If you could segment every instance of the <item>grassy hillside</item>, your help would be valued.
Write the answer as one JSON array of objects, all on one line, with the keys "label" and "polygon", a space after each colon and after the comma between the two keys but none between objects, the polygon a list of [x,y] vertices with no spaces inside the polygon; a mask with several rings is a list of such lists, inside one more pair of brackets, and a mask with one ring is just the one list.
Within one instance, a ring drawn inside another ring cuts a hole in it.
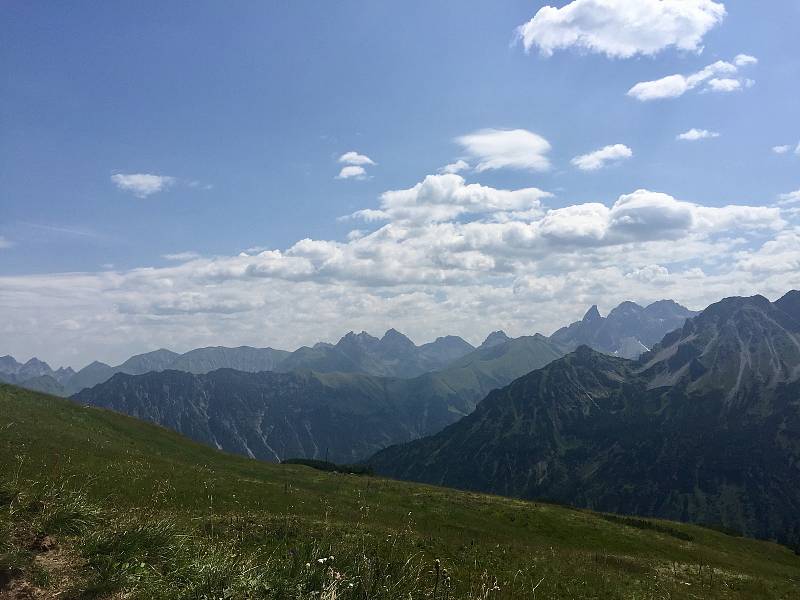
[{"label": "grassy hillside", "polygon": [[270,465],[216,452],[163,429],[103,410],[78,407],[66,401],[9,386],[0,386],[0,597],[129,598],[421,599],[702,598],[795,598],[800,581],[800,558],[784,547],[682,524],[621,518],[553,506],[366,477],[324,472],[296,465]]}]

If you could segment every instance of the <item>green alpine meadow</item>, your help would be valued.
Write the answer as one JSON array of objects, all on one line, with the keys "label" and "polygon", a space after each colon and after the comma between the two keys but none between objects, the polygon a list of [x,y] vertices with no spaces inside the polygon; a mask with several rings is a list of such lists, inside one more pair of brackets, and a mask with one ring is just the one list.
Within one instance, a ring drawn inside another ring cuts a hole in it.
[{"label": "green alpine meadow", "polygon": [[188,598],[382,599],[597,598],[794,598],[800,581],[800,557],[786,547],[704,527],[578,510],[559,505],[524,501],[293,465],[272,465],[218,452],[158,427],[102,409],[80,407],[61,399],[4,385],[0,389],[0,459],[3,466],[0,523],[0,574],[4,598]]}]

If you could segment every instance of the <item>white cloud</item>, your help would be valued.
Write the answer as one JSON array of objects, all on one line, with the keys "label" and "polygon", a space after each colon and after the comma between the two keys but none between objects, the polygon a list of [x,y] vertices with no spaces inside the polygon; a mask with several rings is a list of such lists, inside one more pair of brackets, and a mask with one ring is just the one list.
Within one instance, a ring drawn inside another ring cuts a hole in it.
[{"label": "white cloud", "polygon": [[[685,201],[663,193],[639,189],[606,203],[568,204],[548,209],[549,193],[533,188],[506,190],[466,182],[457,174],[430,175],[407,189],[385,191],[374,206],[355,214],[365,221],[341,240],[301,239],[285,248],[255,248],[237,255],[186,259],[167,266],[96,272],[0,277],[0,336],[12,352],[78,366],[96,358],[116,363],[132,353],[165,346],[181,351],[194,347],[221,344],[292,348],[322,340],[335,340],[348,330],[384,331],[393,325],[421,342],[453,332],[478,343],[491,330],[501,328],[514,335],[548,332],[579,316],[594,302],[608,307],[628,298],[643,301],[672,297],[696,309],[725,295],[759,293],[775,296],[800,283],[798,234],[783,220],[781,207],[726,206],[716,198],[708,205]],[[781,257],[772,260],[770,248]]]},{"label": "white cloud", "polygon": [[440,174],[456,174],[466,170],[470,169],[470,165],[465,161],[460,159],[455,162],[448,164],[438,170]]},{"label": "white cloud", "polygon": [[462,146],[468,155],[477,161],[476,172],[506,168],[520,170],[547,171],[551,165],[547,155],[551,148],[550,143],[540,135],[523,129],[506,130],[492,129],[484,129],[457,138],[456,142]]},{"label": "white cloud", "polygon": [[546,6],[540,9],[531,20],[517,29],[526,51],[536,46],[544,56],[551,56],[554,51],[572,47],[617,58],[627,58],[637,55],[653,55],[669,47],[700,53],[704,35],[723,20],[726,13],[724,4],[707,0],[574,0],[561,8]]},{"label": "white cloud", "polygon": [[354,151],[349,151],[339,157],[338,162],[349,165],[364,166],[369,165],[374,166],[376,163],[366,155],[360,154]]},{"label": "white cloud", "polygon": [[641,101],[647,101],[680,97],[689,91],[699,87],[703,91],[723,92],[732,92],[754,85],[754,80],[738,77],[740,68],[749,66],[758,63],[756,58],[744,55],[738,55],[733,62],[719,61],[709,65],[697,72],[687,75],[676,74],[667,76],[660,79],[636,83],[626,94]]},{"label": "white cloud", "polygon": [[717,92],[728,93],[740,90],[743,85],[748,86],[752,85],[752,80],[745,80],[744,82],[737,79],[727,78],[714,78],[708,81],[708,90]]},{"label": "white cloud", "polygon": [[112,181],[120,190],[131,192],[138,198],[145,198],[153,194],[163,191],[176,183],[176,177],[140,173],[132,174],[116,173],[111,176]]},{"label": "white cloud", "polygon": [[[738,257],[738,268],[752,277],[767,279],[771,276],[778,277],[800,272],[800,229],[790,229],[777,234],[775,238],[765,242],[756,252],[741,252]],[[785,283],[793,289],[797,289],[797,285],[792,277]]]},{"label": "white cloud", "polygon": [[754,65],[758,63],[758,59],[752,56],[744,54],[740,54],[735,57],[733,62],[737,67],[741,67],[750,65]]},{"label": "white cloud", "polygon": [[795,153],[796,155],[800,155],[800,142],[799,142],[795,149]]},{"label": "white cloud", "polygon": [[364,168],[365,167],[352,165],[343,167],[339,173],[336,177],[336,179],[352,179],[361,180],[366,179],[366,172]]},{"label": "white cloud", "polygon": [[800,188],[798,190],[791,192],[779,195],[779,199],[778,204],[783,205],[795,204],[800,203]]},{"label": "white cloud", "polygon": [[631,149],[625,145],[621,144],[609,145],[590,153],[574,157],[571,161],[572,164],[581,170],[588,171],[593,171],[601,169],[612,163],[616,163],[632,157],[633,153]]},{"label": "white cloud", "polygon": [[716,138],[720,136],[720,133],[702,129],[693,128],[680,134],[676,138],[677,140],[686,141],[696,141],[704,139]]},{"label": "white cloud", "polygon": [[7,248],[13,246],[13,243],[9,240],[4,237],[5,236],[0,236],[0,249]]},{"label": "white cloud", "polygon": [[466,214],[490,214],[500,219],[500,213],[511,213],[516,216],[520,215],[537,216],[541,214],[541,200],[552,195],[537,188],[527,188],[513,191],[496,189],[478,184],[467,184],[461,176],[454,174],[428,175],[424,180],[410,189],[389,191],[381,194],[381,204],[379,210],[369,209],[359,211],[351,216],[369,221],[389,221],[397,223],[427,223],[449,221]]},{"label": "white cloud", "polygon": [[200,258],[201,255],[196,252],[192,251],[187,251],[183,252],[162,255],[162,258],[172,261],[187,261],[195,259]]},{"label": "white cloud", "polygon": [[793,146],[789,145],[779,145],[773,147],[772,150],[775,154],[785,154],[791,151]]}]

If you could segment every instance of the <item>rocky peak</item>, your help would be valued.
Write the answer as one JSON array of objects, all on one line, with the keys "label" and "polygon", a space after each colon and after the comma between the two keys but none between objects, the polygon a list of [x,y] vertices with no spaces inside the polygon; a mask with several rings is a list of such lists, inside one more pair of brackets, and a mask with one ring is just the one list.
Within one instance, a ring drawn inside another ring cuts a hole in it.
[{"label": "rocky peak", "polygon": [[22,365],[13,357],[9,355],[0,357],[0,373],[14,374],[18,372]]},{"label": "rocky peak", "polygon": [[481,345],[480,348],[487,348],[492,347],[508,342],[511,338],[502,330],[498,330],[490,333]]},{"label": "rocky peak", "polygon": [[617,319],[625,319],[637,316],[642,313],[644,309],[639,305],[630,301],[625,301],[620,304],[609,313],[608,318],[612,320]]},{"label": "rocky peak", "polygon": [[593,305],[585,314],[583,318],[582,317],[582,322],[587,323],[597,321],[603,319],[599,312],[597,305]]},{"label": "rocky peak", "polygon": [[381,345],[384,346],[399,349],[413,349],[417,347],[408,337],[393,328],[386,331],[386,332],[381,340]]}]

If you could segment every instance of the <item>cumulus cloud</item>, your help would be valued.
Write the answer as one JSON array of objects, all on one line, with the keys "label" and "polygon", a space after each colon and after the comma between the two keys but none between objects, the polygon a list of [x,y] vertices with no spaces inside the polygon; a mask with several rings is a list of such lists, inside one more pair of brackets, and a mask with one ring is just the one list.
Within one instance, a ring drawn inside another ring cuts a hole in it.
[{"label": "cumulus cloud", "polygon": [[356,212],[351,216],[369,221],[391,221],[397,223],[427,223],[449,221],[466,214],[491,214],[498,218],[503,213],[511,213],[512,217],[520,215],[536,216],[540,214],[541,200],[552,195],[537,188],[527,188],[513,191],[496,189],[478,184],[467,184],[461,176],[453,174],[430,175],[410,189],[389,191],[382,194],[380,209],[367,209]]},{"label": "cumulus cloud", "polygon": [[[791,229],[778,233],[775,238],[765,242],[756,252],[743,252],[738,255],[738,268],[752,276],[767,278],[771,276],[779,276],[783,274],[800,272],[800,229]],[[792,283],[787,282],[792,288],[797,289],[792,277]]]},{"label": "cumulus cloud", "polygon": [[[775,154],[785,154],[791,151],[793,146],[789,145],[779,145],[773,147],[772,150]],[[799,150],[800,149],[800,145],[798,145]]]},{"label": "cumulus cloud", "polygon": [[798,190],[791,192],[779,195],[778,205],[784,205],[795,204],[800,203],[800,188]]},{"label": "cumulus cloud", "polygon": [[467,154],[477,162],[476,171],[481,172],[506,168],[511,169],[537,171],[548,171],[551,165],[547,155],[551,149],[550,143],[540,135],[524,129],[505,130],[495,129],[484,129],[456,138],[456,142],[461,145]]},{"label": "cumulus cloud", "polygon": [[593,171],[601,169],[611,164],[616,163],[631,158],[633,154],[632,150],[624,144],[615,144],[609,145],[590,153],[574,157],[571,161],[572,164],[581,170],[588,171]]},{"label": "cumulus cloud", "polygon": [[720,133],[702,129],[693,128],[676,136],[676,139],[682,141],[696,141],[705,139],[716,138],[720,136]]},{"label": "cumulus cloud", "polygon": [[470,165],[465,161],[460,159],[455,162],[448,164],[438,170],[440,174],[456,174],[470,169]]},{"label": "cumulus cloud", "polygon": [[695,309],[726,295],[760,293],[776,296],[799,284],[797,233],[782,218],[782,207],[726,205],[717,198],[705,205],[643,188],[604,203],[569,204],[567,199],[550,208],[551,195],[536,188],[505,190],[468,182],[456,174],[430,175],[409,188],[385,191],[376,203],[353,216],[363,221],[341,240],[301,239],[285,248],[256,248],[232,256],[196,257],[188,255],[166,266],[99,272],[0,277],[0,333],[9,350],[78,366],[96,358],[115,363],[131,353],[166,346],[182,351],[193,347],[222,344],[292,348],[322,340],[335,340],[348,330],[382,331],[393,325],[421,342],[455,332],[477,343],[491,330],[503,328],[513,335],[549,332],[582,314],[593,302],[609,307],[627,298],[645,302],[671,296]]},{"label": "cumulus cloud", "polygon": [[137,198],[145,198],[149,196],[163,191],[172,186],[178,181],[175,177],[142,173],[116,173],[111,176],[111,181],[121,190],[133,193]]},{"label": "cumulus cloud", "polygon": [[726,14],[724,4],[707,0],[574,0],[559,9],[548,5],[540,9],[531,20],[518,28],[518,35],[527,51],[536,46],[545,57],[560,49],[575,48],[616,58],[629,58],[636,55],[653,55],[669,47],[700,53],[704,35],[722,21]]},{"label": "cumulus cloud", "polygon": [[708,90],[718,92],[727,93],[740,90],[743,86],[750,87],[755,83],[751,80],[741,80],[729,78],[714,78],[708,81]]},{"label": "cumulus cloud", "polygon": [[688,75],[674,74],[655,80],[636,83],[626,94],[640,101],[647,101],[680,97],[691,90],[697,89],[708,92],[730,93],[754,85],[755,81],[739,76],[740,69],[758,63],[756,58],[746,55],[739,54],[732,62],[718,61],[694,73]]},{"label": "cumulus cloud", "polygon": [[354,151],[349,151],[339,157],[338,162],[349,165],[365,166],[368,165],[374,166],[376,163],[366,155],[360,154]]},{"label": "cumulus cloud", "polygon": [[366,171],[363,166],[350,165],[342,168],[336,178],[341,180],[352,179],[360,180],[367,179]]}]

